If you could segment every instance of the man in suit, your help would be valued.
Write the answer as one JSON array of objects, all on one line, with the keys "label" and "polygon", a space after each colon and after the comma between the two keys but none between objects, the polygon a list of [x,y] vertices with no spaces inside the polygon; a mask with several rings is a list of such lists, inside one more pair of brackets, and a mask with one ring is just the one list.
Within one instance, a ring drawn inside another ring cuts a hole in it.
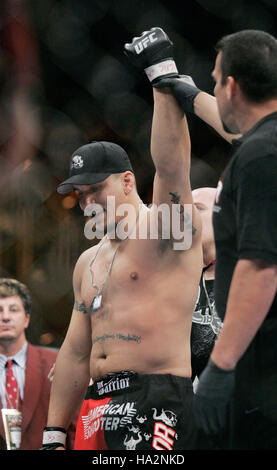
[{"label": "man in suit", "polygon": [[[17,434],[16,447],[22,450],[38,450],[41,445],[43,429],[46,423],[51,384],[48,378],[48,374],[56,359],[57,353],[56,351],[32,345],[26,339],[25,331],[28,327],[30,321],[31,303],[30,293],[25,285],[13,279],[0,278],[0,409],[14,408],[22,413],[21,428]],[[6,439],[3,420],[1,412],[0,421],[0,449],[6,449]],[[67,448],[72,450],[75,431],[75,425],[71,424],[67,442]],[[7,392],[10,379],[16,384],[14,391],[14,397]],[[10,370],[6,364],[11,363]]]}]

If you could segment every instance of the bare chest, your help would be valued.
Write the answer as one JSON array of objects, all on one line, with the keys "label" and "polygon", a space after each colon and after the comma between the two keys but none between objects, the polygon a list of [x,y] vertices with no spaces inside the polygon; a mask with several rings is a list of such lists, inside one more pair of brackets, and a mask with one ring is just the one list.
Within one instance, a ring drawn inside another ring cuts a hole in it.
[{"label": "bare chest", "polygon": [[[125,247],[121,247],[111,250],[106,248],[95,257],[88,261],[87,265],[83,273],[81,288],[81,293],[83,301],[88,309],[93,312],[92,302],[96,302],[96,306],[101,302],[101,307],[94,311],[108,312],[112,305],[114,305],[119,298],[129,296],[139,296],[142,292],[146,293],[147,287],[151,282],[156,281],[160,273],[158,250],[156,246],[148,246],[146,242],[145,246],[134,245]],[[98,300],[94,301],[97,296]]]}]

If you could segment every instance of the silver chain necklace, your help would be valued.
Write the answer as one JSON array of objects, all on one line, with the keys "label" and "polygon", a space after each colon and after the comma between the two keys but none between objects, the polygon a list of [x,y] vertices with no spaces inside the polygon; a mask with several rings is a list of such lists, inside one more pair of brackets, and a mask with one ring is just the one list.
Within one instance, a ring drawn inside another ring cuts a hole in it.
[{"label": "silver chain necklace", "polygon": [[[104,280],[102,284],[103,285],[99,287],[98,285],[93,282],[93,273],[91,269],[92,266],[101,248],[107,240],[106,236],[105,239],[102,244],[100,243],[96,253],[91,262],[90,263],[89,268],[91,275],[92,283],[92,287],[96,289],[97,289],[97,294],[93,299],[90,306],[90,313],[98,311],[101,306],[102,302],[102,292],[105,285],[110,274],[114,261],[117,252],[119,248],[120,244],[118,245],[114,251],[111,262],[110,263],[106,272]],[[142,206],[142,204],[141,203],[136,220],[130,231],[125,238],[129,238],[129,237],[132,233],[136,225]]]}]

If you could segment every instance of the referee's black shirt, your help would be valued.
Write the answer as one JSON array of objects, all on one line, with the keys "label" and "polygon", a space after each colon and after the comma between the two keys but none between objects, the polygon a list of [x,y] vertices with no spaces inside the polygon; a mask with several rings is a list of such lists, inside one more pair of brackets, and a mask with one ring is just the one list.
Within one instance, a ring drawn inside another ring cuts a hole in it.
[{"label": "referee's black shirt", "polygon": [[[217,311],[221,319],[224,319],[228,294],[235,265],[239,259],[260,259],[277,265],[277,111],[258,121],[241,139],[233,140],[231,158],[220,178],[213,213],[213,220],[216,248],[215,302]],[[277,294],[266,318],[277,317]]]}]

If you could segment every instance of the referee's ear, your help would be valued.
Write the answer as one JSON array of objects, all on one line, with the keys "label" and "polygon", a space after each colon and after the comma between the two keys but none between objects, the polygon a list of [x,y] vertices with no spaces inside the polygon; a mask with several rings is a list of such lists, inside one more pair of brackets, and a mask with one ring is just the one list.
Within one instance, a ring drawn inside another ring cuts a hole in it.
[{"label": "referee's ear", "polygon": [[238,96],[241,97],[241,88],[239,84],[234,78],[233,76],[228,76],[226,79],[225,88],[226,86],[226,95],[228,100],[231,101]]}]

